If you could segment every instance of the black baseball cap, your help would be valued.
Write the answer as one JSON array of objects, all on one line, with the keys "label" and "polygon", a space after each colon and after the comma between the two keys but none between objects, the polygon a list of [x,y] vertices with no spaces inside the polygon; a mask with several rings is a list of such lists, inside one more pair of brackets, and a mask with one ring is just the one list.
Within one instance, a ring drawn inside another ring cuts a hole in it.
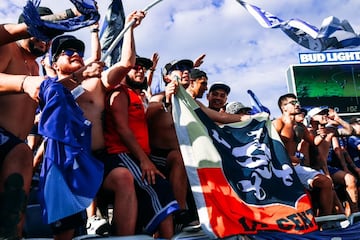
[{"label": "black baseball cap", "polygon": [[227,95],[228,94],[230,93],[230,88],[229,86],[225,84],[220,82],[215,82],[217,83],[213,83],[210,88],[209,91],[210,92],[214,91],[218,89],[221,89],[225,91]]},{"label": "black baseball cap", "polygon": [[193,68],[193,61],[192,61],[188,59],[184,59],[180,60],[174,60],[168,63],[164,66],[163,73],[164,76],[169,74],[171,71],[179,69],[180,70],[187,69],[189,70]]},{"label": "black baseball cap", "polygon": [[77,50],[80,52],[84,52],[85,48],[85,44],[82,41],[71,35],[63,35],[55,38],[52,42],[50,50],[50,55],[49,57],[52,63],[56,61],[56,59],[63,49],[64,50],[70,48]]},{"label": "black baseball cap", "polygon": [[147,70],[151,68],[153,66],[153,62],[149,59],[148,58],[140,57],[137,56],[136,58],[136,62],[135,64],[146,68]]}]

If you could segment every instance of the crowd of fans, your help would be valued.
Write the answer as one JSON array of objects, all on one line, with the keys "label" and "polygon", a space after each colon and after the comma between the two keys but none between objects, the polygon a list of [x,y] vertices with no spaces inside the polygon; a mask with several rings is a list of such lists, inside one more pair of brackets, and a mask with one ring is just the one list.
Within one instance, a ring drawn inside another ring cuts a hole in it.
[{"label": "crowd of fans", "polygon": [[[3,24],[0,28],[0,54],[1,58],[0,103],[1,170],[0,181],[0,238],[19,238],[23,236],[26,207],[30,192],[39,189],[41,194],[38,200],[44,213],[46,224],[50,225],[55,239],[72,239],[83,226],[87,234],[107,234],[121,236],[125,235],[146,234],[168,239],[184,228],[198,227],[199,221],[172,119],[172,97],[181,86],[195,100],[206,94],[209,106],[197,101],[200,107],[215,123],[222,124],[250,120],[253,109],[239,102],[227,102],[231,87],[221,82],[215,82],[208,88],[208,74],[199,68],[204,61],[204,54],[194,61],[187,59],[169,61],[163,68],[161,75],[166,88],[159,92],[152,92],[149,87],[160,56],[156,53],[150,58],[137,56],[135,48],[134,29],[140,25],[146,13],[140,11],[134,11],[128,15],[126,22],[135,22],[124,35],[121,60],[113,65],[106,67],[99,61],[101,57],[97,23],[90,27],[92,56],[84,62],[85,43],[71,35],[61,35],[50,41],[42,41],[28,34],[26,24],[21,21],[17,24]],[[317,216],[343,213],[348,216],[359,211],[358,200],[360,169],[359,153],[360,145],[360,118],[353,118],[348,121],[343,120],[334,110],[327,107],[302,108],[295,94],[288,93],[280,96],[278,103],[282,115],[272,121],[283,142],[296,173],[313,201],[314,212]],[[72,208],[71,204],[63,205],[49,201],[48,193],[56,194],[59,199],[62,193],[48,187],[53,180],[54,167],[66,181],[73,178],[80,181],[70,187],[86,195],[85,207],[70,210],[66,215],[54,216],[60,208]],[[39,15],[53,14],[50,9],[39,7]],[[53,16],[72,17],[81,13],[75,11]],[[88,171],[79,178],[73,170],[78,168]],[[40,74],[36,59],[40,56],[44,74]],[[111,221],[106,217],[109,203],[113,209]],[[40,181],[31,181],[40,174]]]}]

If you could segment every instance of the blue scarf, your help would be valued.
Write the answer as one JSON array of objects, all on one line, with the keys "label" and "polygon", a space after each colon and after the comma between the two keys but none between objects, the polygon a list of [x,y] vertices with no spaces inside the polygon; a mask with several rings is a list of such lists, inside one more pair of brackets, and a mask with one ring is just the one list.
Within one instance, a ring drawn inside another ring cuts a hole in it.
[{"label": "blue scarf", "polygon": [[99,20],[100,16],[96,7],[94,0],[69,0],[74,4],[77,9],[83,15],[63,20],[55,21],[50,21],[42,20],[36,9],[40,5],[40,0],[28,0],[27,4],[24,7],[23,12],[24,20],[28,27],[28,32],[33,36],[43,41],[50,41],[54,37],[62,34],[65,32],[75,31],[81,28],[89,26],[95,23]]}]

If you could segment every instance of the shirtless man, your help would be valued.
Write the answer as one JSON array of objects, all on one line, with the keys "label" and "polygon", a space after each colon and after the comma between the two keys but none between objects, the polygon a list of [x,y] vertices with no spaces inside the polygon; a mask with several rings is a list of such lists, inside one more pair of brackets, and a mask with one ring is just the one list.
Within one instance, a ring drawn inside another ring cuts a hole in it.
[{"label": "shirtless man", "polygon": [[316,147],[315,153],[316,163],[320,163],[319,166],[314,166],[315,169],[321,169],[328,176],[332,179],[334,183],[345,187],[346,193],[346,198],[349,204],[349,208],[347,209],[347,215],[359,211],[358,206],[358,190],[356,184],[356,179],[352,173],[348,170],[344,158],[338,158],[338,159],[343,167],[342,169],[328,165],[330,147],[332,146],[335,152],[341,155],[343,154],[340,149],[336,134],[336,128],[326,126],[330,122],[335,122],[336,126],[341,125],[346,131],[351,132],[352,130],[350,124],[342,120],[333,109],[316,107],[307,112],[307,117],[311,126],[311,130],[314,135],[318,134],[322,134],[323,141]]},{"label": "shirtless man", "polygon": [[[84,112],[84,116],[92,122],[91,140],[93,155],[102,161],[106,161],[106,155],[103,132],[102,116],[104,109],[104,102],[106,90],[120,83],[135,64],[135,47],[133,31],[141,22],[145,15],[143,11],[134,11],[127,17],[126,21],[129,22],[136,18],[135,24],[126,32],[124,36],[121,60],[102,73],[101,78],[86,78],[81,81],[81,85],[85,92],[77,98],[77,102]],[[137,209],[137,203],[134,186],[134,181],[130,172],[125,168],[117,168],[104,177],[103,188],[115,193],[113,220],[115,235],[130,235],[134,233],[135,229]],[[56,71],[59,79],[70,77],[74,82],[72,88],[75,88],[78,81],[76,71],[84,66],[84,62],[77,52],[68,45],[60,45],[54,48],[52,53],[53,67]],[[61,42],[72,41],[74,37],[70,36],[60,36]],[[72,231],[66,231],[62,233],[63,237],[74,235]],[[60,57],[64,58],[62,62],[58,62]],[[126,224],[122,220],[126,218]],[[68,54],[66,50],[70,50]]]},{"label": "shirtless man", "polygon": [[[25,142],[25,140],[34,122],[35,113],[38,103],[38,93],[40,84],[45,77],[39,76],[39,69],[36,58],[46,53],[49,47],[49,43],[41,41],[28,35],[27,26],[24,22],[18,24],[4,24],[0,26],[0,93],[0,121],[1,151],[0,188],[0,237],[8,237],[21,236],[22,232],[22,214],[26,205],[26,199],[30,188],[32,173],[32,151]],[[47,8],[39,7],[38,11],[40,15],[52,14],[51,10]],[[79,75],[82,75],[84,69],[79,71]],[[10,215],[15,216],[10,219]]]},{"label": "shirtless man", "polygon": [[278,101],[278,105],[282,113],[281,116],[273,121],[273,125],[279,134],[286,148],[299,179],[306,189],[319,189],[319,197],[320,211],[319,215],[328,215],[332,213],[333,207],[333,198],[328,196],[333,196],[332,187],[332,180],[320,172],[308,167],[301,165],[301,159],[296,155],[298,143],[303,139],[312,145],[319,145],[323,140],[322,135],[312,135],[302,123],[296,123],[295,116],[301,112],[300,104],[295,95],[290,93],[280,96]]}]

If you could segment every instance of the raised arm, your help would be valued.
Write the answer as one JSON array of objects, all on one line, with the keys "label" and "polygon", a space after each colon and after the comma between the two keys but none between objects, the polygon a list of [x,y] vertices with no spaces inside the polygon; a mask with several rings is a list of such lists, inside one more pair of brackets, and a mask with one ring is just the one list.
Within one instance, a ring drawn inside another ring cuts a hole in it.
[{"label": "raised arm", "polygon": [[99,24],[97,23],[91,26],[90,25],[91,41],[91,53],[90,58],[89,58],[85,60],[85,64],[91,63],[91,62],[95,61],[99,61],[101,58],[101,48],[99,36]]},{"label": "raised arm", "polygon": [[133,30],[140,24],[142,20],[145,16],[145,12],[141,11],[135,11],[128,15],[126,22],[127,25],[135,19],[135,23],[129,28],[129,30],[125,32],[123,42],[121,56],[121,60],[117,63],[112,66],[107,70],[103,72],[102,79],[103,84],[107,88],[119,84],[126,75],[131,68],[134,67],[136,59],[135,44]]},{"label": "raised arm", "polygon": [[251,117],[249,115],[241,114],[231,114],[224,112],[218,112],[205,106],[201,102],[196,100],[202,111],[211,119],[215,122],[222,123],[222,124],[238,122],[247,120]]},{"label": "raised arm", "polygon": [[[27,32],[28,26],[24,23],[10,23],[8,24],[1,24],[0,27],[0,46],[8,43],[27,38],[28,38],[32,36]],[[73,9],[68,9],[61,12],[50,15],[42,16],[41,18],[45,20],[51,20],[53,21],[66,19],[81,15],[76,9],[77,8],[71,8]]]},{"label": "raised arm", "polygon": [[329,123],[336,126],[342,126],[342,128],[338,128],[338,131],[339,135],[346,136],[348,136],[354,134],[354,130],[352,126],[347,122],[340,117],[334,109],[329,109],[329,113],[328,117],[329,119]]}]

